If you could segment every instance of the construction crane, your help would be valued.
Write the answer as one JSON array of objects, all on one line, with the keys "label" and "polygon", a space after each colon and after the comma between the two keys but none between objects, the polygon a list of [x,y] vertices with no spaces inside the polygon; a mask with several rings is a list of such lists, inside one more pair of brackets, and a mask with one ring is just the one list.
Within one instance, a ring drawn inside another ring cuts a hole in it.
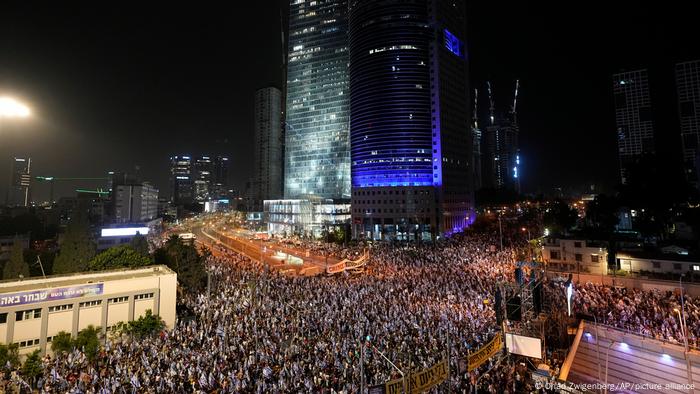
[{"label": "construction crane", "polygon": [[493,97],[492,89],[490,81],[487,81],[488,94],[489,98],[490,108],[489,107],[491,125],[495,124],[495,103]]},{"label": "construction crane", "polygon": [[[50,186],[50,203],[53,204],[54,202],[54,183],[57,181],[105,181],[111,178],[103,177],[65,177],[43,176],[36,176],[35,180],[42,182],[49,182]],[[82,189],[78,189],[79,192]]]},{"label": "construction crane", "polygon": [[511,108],[511,112],[513,121],[513,123],[517,123],[517,100],[519,88],[519,80],[516,79],[514,95],[513,104]]}]

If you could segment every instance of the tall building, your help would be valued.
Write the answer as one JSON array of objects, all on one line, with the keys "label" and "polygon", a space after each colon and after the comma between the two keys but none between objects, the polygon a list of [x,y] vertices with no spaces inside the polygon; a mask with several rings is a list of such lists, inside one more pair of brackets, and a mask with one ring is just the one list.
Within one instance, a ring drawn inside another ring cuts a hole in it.
[{"label": "tall building", "polygon": [[213,160],[208,156],[201,156],[195,158],[193,162],[194,168],[194,183],[193,181],[194,197],[195,201],[200,202],[204,202],[210,200],[210,193],[213,182]]},{"label": "tall building", "polygon": [[195,177],[191,156],[173,156],[171,159],[171,166],[170,170],[171,176],[171,189],[172,193],[171,200],[175,205],[182,205],[194,203],[194,177]]},{"label": "tall building", "polygon": [[517,99],[519,88],[519,81],[516,79],[512,104],[505,113],[497,110],[491,83],[487,82],[489,101],[489,119],[481,137],[481,186],[485,188],[500,189],[506,189],[520,192],[520,176],[519,129],[517,118]]},{"label": "tall building", "polygon": [[510,119],[506,118],[496,118],[493,124],[487,126],[482,141],[483,141],[484,159],[482,162],[483,182],[484,187],[500,189],[507,189],[514,190],[519,192],[520,187],[519,179],[520,175],[519,172],[520,160],[518,146],[518,138],[519,130],[517,124]]},{"label": "tall building", "polygon": [[645,154],[655,153],[654,134],[654,126],[652,118],[652,108],[647,69],[641,69],[634,71],[617,73],[613,75],[613,88],[617,134],[621,181],[624,185],[627,181],[627,172],[630,165]]},{"label": "tall building", "polygon": [[478,89],[475,89],[473,99],[472,127],[471,129],[473,141],[472,156],[474,186],[473,184],[474,190],[479,190],[482,186],[482,142],[482,131],[480,128],[478,118],[478,109],[477,105],[478,101]]},{"label": "tall building", "polygon": [[115,223],[129,223],[146,222],[156,218],[158,215],[158,190],[149,183],[145,182],[140,184],[122,185],[116,185],[113,191],[115,210]]},{"label": "tall building", "polygon": [[229,176],[229,157],[217,156],[213,160],[213,169],[212,184],[210,187],[210,194],[212,199],[219,199],[228,198]]},{"label": "tall building", "polygon": [[7,200],[8,205],[17,206],[22,206],[26,207],[30,205],[30,192],[31,170],[31,158],[20,158],[14,157],[12,167],[11,183],[9,188],[8,201]]},{"label": "tall building", "polygon": [[686,179],[697,187],[699,185],[698,172],[700,165],[700,157],[698,150],[700,142],[700,60],[697,60],[676,64],[676,84],[678,103],[683,160],[685,164]]},{"label": "tall building", "polygon": [[255,135],[254,178],[251,183],[252,191],[252,201],[254,206],[249,208],[253,211],[259,212],[263,210],[262,200],[282,199],[283,183],[282,179],[283,173],[283,159],[282,110],[281,91],[273,86],[257,90],[255,94]]},{"label": "tall building", "polygon": [[466,11],[464,3],[444,0],[429,0],[409,2],[394,0],[353,0],[349,11],[352,174],[352,228],[354,237],[376,239],[427,239],[460,231],[473,221],[472,146],[468,81],[468,65],[464,40],[466,35]]},{"label": "tall building", "polygon": [[290,0],[288,51],[284,180],[284,198],[289,199],[305,198],[311,196],[329,199],[350,199],[349,110],[347,28],[347,0]]}]

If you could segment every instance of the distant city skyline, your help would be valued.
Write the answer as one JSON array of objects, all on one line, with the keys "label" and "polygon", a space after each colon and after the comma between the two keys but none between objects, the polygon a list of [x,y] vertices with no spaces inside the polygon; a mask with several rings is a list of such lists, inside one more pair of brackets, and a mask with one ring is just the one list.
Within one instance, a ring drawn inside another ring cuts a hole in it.
[{"label": "distant city skyline", "polygon": [[[0,196],[7,194],[12,157],[33,157],[33,174],[69,177],[97,177],[114,168],[131,174],[137,165],[141,176],[163,191],[168,190],[168,157],[179,153],[225,155],[231,159],[233,187],[241,190],[253,171],[253,93],[262,86],[283,86],[281,27],[288,25],[289,2],[280,0],[270,4],[250,4],[245,22],[229,23],[236,7],[222,8],[215,14],[183,8],[170,9],[164,16],[161,9],[145,7],[137,17],[125,10],[106,15],[96,7],[75,8],[49,5],[30,11],[22,2],[8,3],[0,16],[0,92],[18,97],[31,104],[33,119],[0,123],[0,169]],[[693,44],[690,15],[655,9],[650,5],[638,4],[630,8],[621,3],[607,6],[604,11],[594,7],[553,19],[542,4],[467,3],[468,29],[467,41],[472,85],[477,86],[490,79],[497,87],[496,96],[505,96],[513,80],[520,79],[523,90],[519,106],[519,139],[523,161],[521,190],[534,193],[560,187],[595,184],[611,189],[619,180],[616,138],[610,76],[623,69],[666,67],[673,82],[674,64],[699,59],[700,50]],[[39,183],[32,193],[36,201],[48,200],[48,185]],[[76,185],[56,184],[56,196],[71,195]],[[572,136],[578,137],[577,149],[569,149]],[[494,20],[485,16],[498,14],[498,29],[493,29]],[[677,102],[670,101],[670,112],[677,113]],[[190,22],[188,30],[179,22],[185,18]],[[589,29],[591,19],[596,21],[596,30]],[[149,17],[160,15],[157,25]]]}]

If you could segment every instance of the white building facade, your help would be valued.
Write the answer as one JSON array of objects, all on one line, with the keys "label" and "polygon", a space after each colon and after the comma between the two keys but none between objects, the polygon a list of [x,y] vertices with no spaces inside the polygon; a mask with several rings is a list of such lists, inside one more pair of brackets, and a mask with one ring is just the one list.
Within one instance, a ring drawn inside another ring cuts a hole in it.
[{"label": "white building facade", "polygon": [[163,319],[167,328],[175,326],[177,274],[165,266],[152,266],[134,270],[120,270],[57,276],[20,281],[0,281],[0,344],[18,343],[21,356],[38,349],[43,353],[50,351],[52,338],[62,330],[74,336],[90,325],[100,328],[103,334],[120,322],[127,322],[137,319],[149,310]]}]

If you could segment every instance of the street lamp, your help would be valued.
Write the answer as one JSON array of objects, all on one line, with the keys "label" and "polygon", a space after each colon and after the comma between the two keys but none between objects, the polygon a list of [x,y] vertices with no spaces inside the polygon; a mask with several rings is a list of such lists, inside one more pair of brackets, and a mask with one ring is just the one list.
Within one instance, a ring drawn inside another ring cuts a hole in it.
[{"label": "street lamp", "polygon": [[26,118],[31,115],[31,111],[28,106],[13,98],[5,96],[0,97],[0,118]]}]

